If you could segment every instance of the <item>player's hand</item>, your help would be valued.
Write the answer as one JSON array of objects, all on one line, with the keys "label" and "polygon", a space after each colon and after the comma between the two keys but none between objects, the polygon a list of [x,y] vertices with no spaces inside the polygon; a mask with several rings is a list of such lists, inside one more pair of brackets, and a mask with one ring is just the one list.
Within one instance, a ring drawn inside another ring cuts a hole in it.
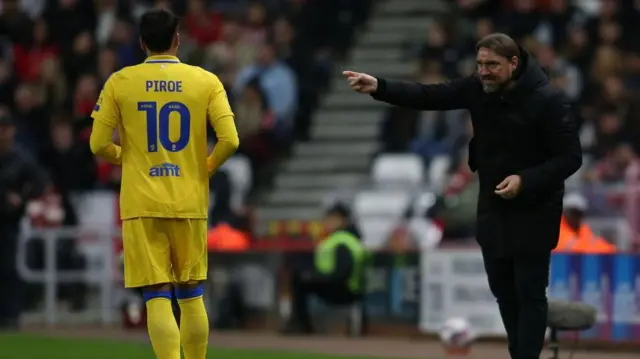
[{"label": "player's hand", "polygon": [[343,71],[343,75],[347,80],[351,89],[355,91],[360,93],[371,94],[376,92],[378,87],[378,82],[376,78],[370,75],[364,73],[360,73],[351,71]]},{"label": "player's hand", "polygon": [[501,197],[505,199],[510,199],[515,197],[519,193],[521,186],[521,177],[518,175],[511,175],[507,177],[499,184],[496,187],[495,193]]}]

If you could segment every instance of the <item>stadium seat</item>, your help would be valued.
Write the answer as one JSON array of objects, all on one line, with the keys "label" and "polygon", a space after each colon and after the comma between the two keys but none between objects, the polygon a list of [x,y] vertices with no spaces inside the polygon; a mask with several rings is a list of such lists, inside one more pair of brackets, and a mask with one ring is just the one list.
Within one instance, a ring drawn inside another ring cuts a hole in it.
[{"label": "stadium seat", "polygon": [[237,155],[227,161],[222,167],[222,169],[226,170],[230,178],[232,185],[231,204],[233,209],[239,209],[243,206],[245,199],[252,185],[252,171],[250,162],[245,156]]},{"label": "stadium seat", "polygon": [[354,200],[353,208],[354,214],[358,217],[383,216],[400,216],[406,210],[411,198],[409,191],[395,190],[367,190],[357,194]]},{"label": "stadium seat", "polygon": [[424,166],[420,157],[413,154],[383,154],[375,159],[372,168],[372,178],[375,184],[402,184],[419,185],[423,183],[424,179]]},{"label": "stadium seat", "polygon": [[437,193],[441,193],[444,189],[446,182],[448,179],[448,172],[450,168],[451,164],[451,160],[450,156],[436,156],[431,162],[428,169],[428,182],[430,189]]},{"label": "stadium seat", "polygon": [[399,222],[399,216],[394,217],[378,216],[371,216],[357,219],[358,226],[361,233],[363,242],[368,249],[377,249],[384,248],[391,232]]},{"label": "stadium seat", "polygon": [[363,241],[368,248],[380,248],[384,246],[389,234],[406,210],[411,200],[410,192],[397,190],[370,190],[358,193],[355,198],[353,208],[354,217],[362,233]]}]

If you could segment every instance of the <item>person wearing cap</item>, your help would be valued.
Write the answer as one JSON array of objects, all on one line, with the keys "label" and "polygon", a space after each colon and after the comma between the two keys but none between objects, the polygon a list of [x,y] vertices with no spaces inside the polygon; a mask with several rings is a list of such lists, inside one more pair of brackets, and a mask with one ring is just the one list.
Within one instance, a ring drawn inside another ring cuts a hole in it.
[{"label": "person wearing cap", "polygon": [[21,284],[16,265],[16,256],[19,233],[19,223],[25,212],[26,204],[29,200],[42,194],[46,186],[46,176],[34,159],[25,151],[15,145],[16,128],[10,113],[6,107],[0,105],[0,288],[4,288],[8,291],[0,297],[0,330],[17,328],[21,307]]},{"label": "person wearing cap", "polygon": [[309,296],[315,295],[329,305],[348,305],[361,299],[364,291],[364,273],[367,255],[365,247],[361,242],[359,232],[351,220],[349,209],[342,204],[335,204],[325,212],[324,225],[329,235],[318,243],[314,250],[312,263],[296,263],[291,279],[292,305],[292,315],[282,332],[286,334],[306,334],[314,332],[308,307]]},{"label": "person wearing cap", "polygon": [[563,203],[563,215],[561,221],[560,233],[557,247],[553,252],[568,253],[597,254],[607,254],[616,252],[616,247],[601,237],[593,233],[591,228],[584,220],[585,214],[588,209],[588,204],[586,198],[577,193],[566,194]]}]

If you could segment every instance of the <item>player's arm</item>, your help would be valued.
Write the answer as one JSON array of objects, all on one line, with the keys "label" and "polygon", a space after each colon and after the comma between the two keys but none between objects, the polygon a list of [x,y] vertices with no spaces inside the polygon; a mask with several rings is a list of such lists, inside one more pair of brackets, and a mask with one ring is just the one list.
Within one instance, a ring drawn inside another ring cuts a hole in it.
[{"label": "player's arm", "polygon": [[113,81],[114,76],[111,76],[105,85],[95,106],[91,116],[94,120],[90,140],[90,147],[92,152],[96,155],[103,158],[113,164],[121,164],[122,158],[121,147],[113,143],[113,134],[114,130],[120,121],[120,114],[115,97],[115,91]]},{"label": "player's arm", "polygon": [[216,133],[217,141],[210,156],[207,159],[207,165],[209,174],[211,175],[216,172],[225,161],[234,154],[239,145],[239,139],[234,120],[234,116],[229,104],[226,93],[223,86],[217,77],[213,76],[214,81],[213,85],[213,89],[210,95],[208,109],[208,118]]},{"label": "player's arm", "polygon": [[94,121],[90,138],[90,145],[92,152],[96,155],[105,159],[111,163],[116,164],[121,164],[121,147],[112,142],[114,128],[111,127],[100,121]]}]

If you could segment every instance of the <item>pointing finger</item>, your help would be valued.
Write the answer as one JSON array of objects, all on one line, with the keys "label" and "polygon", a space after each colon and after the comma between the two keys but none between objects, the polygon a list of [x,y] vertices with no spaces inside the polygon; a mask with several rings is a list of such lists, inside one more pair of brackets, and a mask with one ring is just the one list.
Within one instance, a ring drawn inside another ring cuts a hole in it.
[{"label": "pointing finger", "polygon": [[350,78],[357,77],[359,74],[355,72],[348,70],[346,70],[342,72],[343,76],[347,77],[345,78]]}]

